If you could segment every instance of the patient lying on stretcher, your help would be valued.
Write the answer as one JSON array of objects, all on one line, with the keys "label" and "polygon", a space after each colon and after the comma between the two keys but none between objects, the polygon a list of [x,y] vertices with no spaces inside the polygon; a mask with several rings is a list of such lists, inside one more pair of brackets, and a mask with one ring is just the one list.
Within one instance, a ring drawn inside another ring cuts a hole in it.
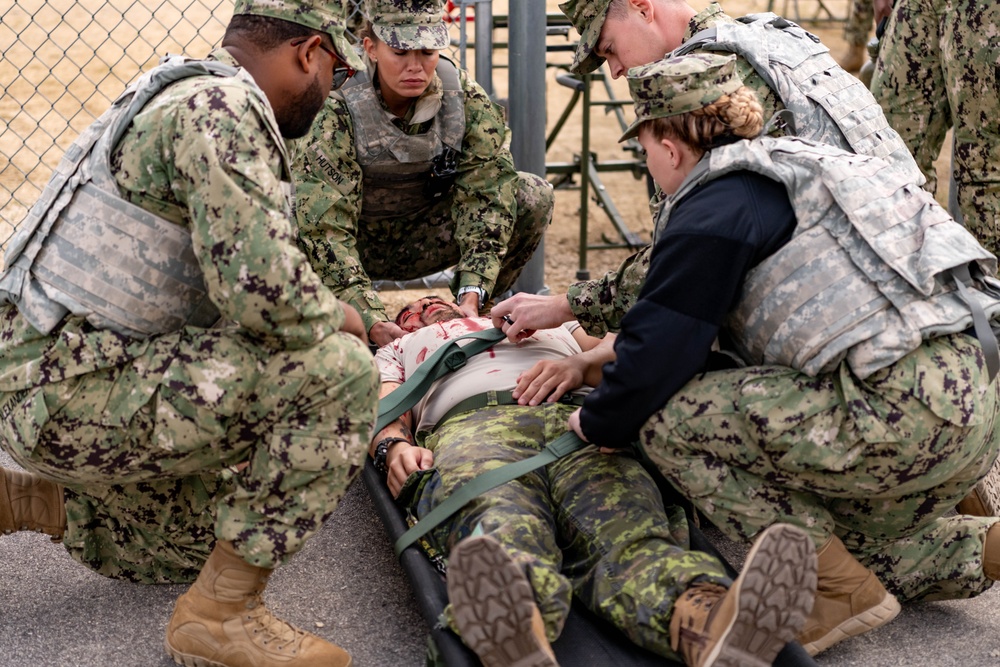
[{"label": "patient lying on stretcher", "polygon": [[[768,665],[804,623],[812,604],[816,583],[814,547],[804,533],[789,525],[776,525],[757,538],[735,583],[715,557],[688,549],[686,516],[681,508],[663,506],[656,484],[634,457],[603,454],[589,445],[478,496],[427,534],[427,548],[447,558],[448,622],[487,667],[515,665],[550,666],[558,664],[550,644],[561,634],[574,594],[588,609],[621,629],[636,644],[665,657],[698,667],[713,664]],[[375,435],[370,451],[396,500],[415,520],[425,516],[459,487],[484,472],[531,457],[565,432],[568,417],[600,376],[600,365],[610,350],[574,326],[535,332],[515,345],[504,340],[437,381],[412,409]],[[383,397],[404,382],[436,349],[459,336],[493,326],[488,318],[469,318],[454,304],[429,296],[404,307],[396,321],[408,334],[377,351]]]}]

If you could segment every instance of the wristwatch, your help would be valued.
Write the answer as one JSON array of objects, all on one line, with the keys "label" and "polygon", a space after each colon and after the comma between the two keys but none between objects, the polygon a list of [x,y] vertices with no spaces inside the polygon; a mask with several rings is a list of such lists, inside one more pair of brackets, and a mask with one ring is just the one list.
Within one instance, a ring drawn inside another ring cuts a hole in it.
[{"label": "wristwatch", "polygon": [[407,439],[400,437],[385,437],[376,444],[375,453],[373,459],[373,465],[381,474],[388,474],[388,468],[386,459],[389,448],[394,444],[398,442],[405,442],[409,444]]},{"label": "wristwatch", "polygon": [[469,285],[460,287],[456,295],[456,302],[460,303],[463,295],[470,292],[475,292],[478,296],[479,302],[476,307],[482,307],[485,303],[487,294],[485,290],[478,286]]}]

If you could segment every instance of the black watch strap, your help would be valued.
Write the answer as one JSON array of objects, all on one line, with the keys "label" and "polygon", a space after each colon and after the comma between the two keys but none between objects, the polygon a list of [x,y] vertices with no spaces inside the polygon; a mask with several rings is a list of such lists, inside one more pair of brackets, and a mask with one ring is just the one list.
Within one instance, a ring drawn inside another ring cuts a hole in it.
[{"label": "black watch strap", "polygon": [[376,469],[383,474],[388,474],[387,458],[387,454],[390,447],[397,442],[405,442],[409,444],[408,439],[401,437],[386,437],[379,441],[376,445],[375,451],[373,459],[373,464]]}]

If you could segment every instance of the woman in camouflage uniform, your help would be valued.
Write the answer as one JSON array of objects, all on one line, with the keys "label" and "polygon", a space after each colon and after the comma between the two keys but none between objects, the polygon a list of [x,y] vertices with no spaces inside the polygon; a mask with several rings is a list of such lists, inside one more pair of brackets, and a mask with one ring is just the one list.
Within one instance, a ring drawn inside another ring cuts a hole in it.
[{"label": "woman in camouflage uniform", "polygon": [[[761,106],[738,78],[734,57],[703,53],[672,57],[628,72],[638,120],[622,138],[639,135],[653,177],[668,195],[646,282],[635,306],[626,314],[615,346],[616,362],[605,367],[601,383],[569,421],[581,438],[608,447],[625,447],[637,439],[672,483],[732,538],[749,538],[776,521],[798,525],[812,535],[818,552],[818,595],[800,640],[811,654],[892,620],[902,600],[964,598],[984,592],[1000,575],[1000,531],[997,519],[944,515],[989,471],[1000,447],[996,341],[985,322],[1000,311],[996,259],[926,193],[883,160],[800,139],[757,136],[762,126]],[[747,366],[712,371],[711,348],[721,338]]]},{"label": "woman in camouflage uniform", "polygon": [[303,247],[329,288],[360,311],[371,340],[381,346],[403,334],[389,318],[371,279],[407,280],[455,266],[452,289],[460,306],[469,316],[476,316],[489,297],[507,292],[535,250],[552,215],[553,195],[545,179],[515,171],[502,111],[476,82],[438,52],[450,44],[440,1],[369,0],[365,6],[372,25],[362,33],[367,68],[330,98],[314,124],[311,136],[300,145],[295,170],[298,192],[297,214]]}]

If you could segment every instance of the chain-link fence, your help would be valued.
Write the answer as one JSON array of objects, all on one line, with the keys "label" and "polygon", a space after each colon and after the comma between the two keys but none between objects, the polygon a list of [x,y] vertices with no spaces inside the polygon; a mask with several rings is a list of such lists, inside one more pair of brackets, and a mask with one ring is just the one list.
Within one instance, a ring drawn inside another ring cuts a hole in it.
[{"label": "chain-link fence", "polygon": [[[0,4],[0,136],[0,243],[2,247],[37,198],[67,147],[141,73],[155,66],[161,56],[171,52],[200,57],[219,44],[232,13],[233,0],[13,0],[12,4]],[[469,10],[455,9],[448,4],[454,44],[466,44],[456,19]],[[350,0],[348,26],[357,29],[362,23],[358,1]],[[455,47],[449,55],[461,61]]]}]

